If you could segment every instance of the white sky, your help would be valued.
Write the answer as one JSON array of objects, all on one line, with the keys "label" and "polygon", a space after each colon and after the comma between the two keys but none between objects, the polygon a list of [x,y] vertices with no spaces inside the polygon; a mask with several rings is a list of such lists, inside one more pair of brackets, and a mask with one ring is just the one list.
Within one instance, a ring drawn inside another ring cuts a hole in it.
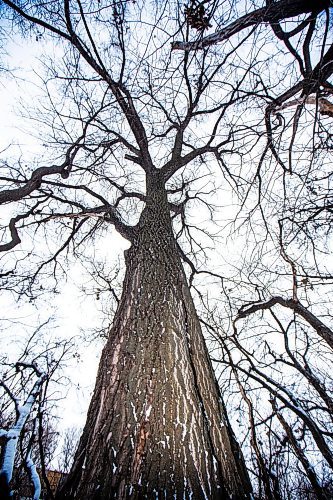
[{"label": "white sky", "polygon": [[[6,320],[0,334],[0,343],[2,354],[7,353],[11,360],[15,361],[34,325],[45,320],[48,316],[54,316],[57,335],[61,338],[69,338],[78,336],[81,329],[85,330],[98,326],[101,317],[95,297],[86,298],[79,288],[82,280],[82,268],[79,264],[71,269],[67,282],[62,285],[60,295],[50,297],[51,303],[45,303],[39,312],[33,303],[15,302],[14,297],[7,293],[0,293],[0,304],[1,318]],[[27,163],[39,150],[38,141],[29,134],[29,122],[20,117],[20,109],[26,109],[33,102],[38,88],[39,80],[36,73],[39,64],[38,59],[45,49],[45,43],[17,39],[15,43],[11,43],[7,46],[8,56],[5,60],[10,68],[14,69],[14,79],[10,74],[2,73],[0,84],[0,150],[2,151],[11,145],[10,154],[20,152],[23,161]],[[83,425],[95,379],[102,343],[95,343],[80,350],[80,360],[73,358],[72,367],[67,370],[67,374],[71,381],[71,387],[63,387],[66,397],[60,404],[60,428]],[[116,259],[128,245],[111,227],[104,242],[104,248],[99,249],[99,257],[106,255],[112,248],[112,256]],[[10,207],[1,207],[0,221],[4,224],[9,220]]]}]

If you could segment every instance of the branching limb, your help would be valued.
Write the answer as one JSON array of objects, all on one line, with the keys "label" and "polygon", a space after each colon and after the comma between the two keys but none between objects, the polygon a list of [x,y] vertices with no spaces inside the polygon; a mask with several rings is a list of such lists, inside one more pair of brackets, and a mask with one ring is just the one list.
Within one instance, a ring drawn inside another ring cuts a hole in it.
[{"label": "branching limb", "polygon": [[240,308],[235,322],[261,310],[266,310],[271,308],[275,305],[278,304],[295,312],[314,328],[320,337],[324,339],[333,350],[333,331],[329,328],[317,317],[304,306],[299,300],[285,299],[279,296],[275,296],[265,302],[256,303],[249,305],[245,305]]},{"label": "branching limb", "polygon": [[311,12],[319,12],[330,7],[330,0],[309,0],[311,1],[299,0],[295,1],[289,0],[281,0],[276,2],[267,2],[266,6],[244,15],[221,30],[215,33],[202,38],[194,42],[189,42],[175,41],[172,45],[172,50],[180,50],[191,51],[205,48],[227,40],[234,35],[247,28],[253,26],[258,26],[263,23],[275,23],[279,21]]},{"label": "branching limb", "polygon": [[138,145],[142,159],[142,167],[147,171],[152,171],[153,165],[149,152],[148,145],[148,141],[145,129],[134,104],[131,94],[122,82],[116,82],[112,77],[105,66],[96,47],[92,37],[82,7],[80,13],[88,38],[92,44],[92,52],[76,32],[73,25],[69,0],[64,0],[64,10],[67,33],[54,27],[41,19],[29,15],[20,7],[9,0],[6,0],[4,3],[24,18],[36,25],[41,26],[48,31],[56,34],[67,41],[80,52],[79,53],[88,64],[104,81],[108,85],[116,99],[132,131]]},{"label": "branching limb", "polygon": [[33,171],[30,179],[22,187],[0,191],[0,205],[9,202],[18,201],[25,198],[34,191],[40,188],[43,178],[51,175],[60,174],[63,179],[67,179],[71,171],[75,157],[81,146],[81,142],[84,138],[86,134],[88,126],[94,117],[91,117],[84,126],[83,134],[70,146],[66,153],[65,161],[60,165],[55,165],[48,167],[40,167]]},{"label": "branching limb", "polygon": [[282,426],[291,445],[294,450],[295,454],[301,463],[310,482],[316,494],[316,497],[320,500],[328,500],[328,498],[323,490],[317,477],[316,473],[299,444],[292,429],[283,416],[281,412],[277,407],[275,399],[271,399],[270,402],[275,413],[279,421]]},{"label": "branching limb", "polygon": [[7,243],[0,245],[0,252],[3,252],[8,251],[14,248],[19,244],[21,243],[21,239],[18,232],[16,225],[19,221],[27,218],[32,215],[40,203],[39,201],[34,207],[30,209],[27,213],[18,215],[10,219],[9,226],[8,225],[10,232],[11,236],[11,240]]},{"label": "branching limb", "polygon": [[165,164],[161,169],[165,179],[165,181],[169,180],[179,169],[185,166],[192,161],[198,157],[205,154],[210,153],[215,153],[218,147],[209,146],[211,145],[207,145],[202,147],[195,149],[183,156],[178,158],[177,161],[174,159],[172,159]]}]

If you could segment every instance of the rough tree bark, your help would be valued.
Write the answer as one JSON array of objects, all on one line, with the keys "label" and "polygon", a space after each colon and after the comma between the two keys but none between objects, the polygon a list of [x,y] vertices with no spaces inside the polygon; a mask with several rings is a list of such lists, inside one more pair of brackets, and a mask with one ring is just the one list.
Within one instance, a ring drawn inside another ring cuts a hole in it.
[{"label": "rough tree bark", "polygon": [[86,423],[71,473],[57,498],[92,498],[96,499],[127,498],[193,498],[197,499],[250,498],[251,488],[241,452],[229,424],[201,331],[200,325],[190,294],[173,234],[164,180],[161,171],[155,170],[147,177],[147,201],[138,225],[134,228],[131,248],[127,251],[126,262],[127,267],[122,296],[107,343],[103,351],[95,389],[90,406]]}]

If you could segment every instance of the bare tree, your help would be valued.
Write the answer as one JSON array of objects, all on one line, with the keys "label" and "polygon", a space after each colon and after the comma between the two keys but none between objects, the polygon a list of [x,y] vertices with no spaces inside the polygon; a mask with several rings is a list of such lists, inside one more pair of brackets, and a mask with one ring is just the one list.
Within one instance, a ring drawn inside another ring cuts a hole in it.
[{"label": "bare tree", "polygon": [[[294,423],[288,421],[289,412],[307,428],[306,434],[332,468],[330,430],[322,425],[323,415],[329,412],[330,392],[309,366],[307,348],[290,349],[287,329],[278,317],[274,319],[285,340],[286,359],[257,338],[257,351],[267,349],[259,360],[238,331],[238,322],[260,310],[271,311],[278,304],[298,315],[331,345],[331,328],[312,311],[299,291],[301,279],[323,278],[323,267],[315,258],[310,263],[295,250],[300,243],[317,248],[322,235],[308,237],[314,219],[328,213],[329,186],[322,200],[303,203],[306,182],[320,169],[325,180],[328,162],[322,158],[328,149],[330,102],[325,93],[331,91],[331,47],[327,48],[329,33],[329,2],[270,2],[246,13],[247,3],[204,2],[139,4],[127,1],[21,3],[4,0],[4,14],[21,28],[33,28],[39,37],[49,37],[56,42],[62,60],[51,60],[41,82],[48,98],[33,117],[41,128],[47,150],[37,165],[5,160],[0,203],[15,206],[4,235],[3,252],[14,251],[2,273],[7,286],[33,298],[47,287],[57,290],[73,259],[95,258],[90,248],[99,244],[111,225],[129,244],[125,259],[126,270],[120,299],[110,286],[117,308],[102,356],[86,423],[70,473],[58,498],[139,498],[152,495],[184,498],[250,498],[251,486],[240,447],[236,441],[214,373],[190,291],[190,286],[204,309],[205,298],[196,282],[202,275],[221,285],[230,329],[226,340],[219,330],[222,320],[213,325],[214,341],[223,347],[218,362],[235,382],[237,398],[246,404],[259,487],[267,499],[281,496],[272,464],[266,459],[258,439],[258,420],[251,394],[258,386],[269,394],[274,422],[288,435],[292,450],[316,492],[326,495],[295,437]],[[228,201],[237,203],[237,214],[232,216],[232,231],[245,232],[244,257],[248,248],[252,256],[226,277],[205,266],[211,244],[216,200],[229,189]],[[267,366],[267,354],[275,360],[273,365],[289,364],[306,379],[325,406],[299,403],[299,396],[262,368]],[[28,244],[30,272],[14,257],[25,237]],[[296,16],[295,27],[286,32],[281,23]],[[275,283],[275,273],[285,274],[288,284]],[[49,248],[38,249],[37,242],[43,237]],[[200,206],[206,220],[193,217]],[[230,24],[221,30],[220,22],[230,16]],[[309,121],[306,106],[311,106],[313,116]],[[213,44],[223,40],[223,49],[219,50]],[[215,35],[204,34],[215,26]],[[295,36],[297,51],[290,42]],[[99,279],[104,275],[95,265]],[[291,297],[280,291],[285,286]]]},{"label": "bare tree", "polygon": [[[31,390],[23,404],[19,404],[17,399],[4,382],[0,382],[2,387],[15,404],[16,418],[13,426],[7,430],[1,429],[1,437],[4,442],[2,449],[2,455],[1,459],[2,467],[0,473],[0,482],[1,488],[5,493],[5,498],[10,498],[11,494],[9,484],[12,479],[14,467],[14,462],[18,443],[26,423],[28,417],[31,412],[36,400],[42,389],[42,385],[46,377],[44,373],[40,372],[36,365],[23,365],[19,362],[16,366],[17,370],[31,368],[35,373],[37,378]],[[26,458],[26,463],[34,488],[34,498],[39,498],[41,487],[39,477],[36,470],[36,466],[32,460],[29,449]]]},{"label": "bare tree", "polygon": [[27,484],[27,476],[32,484],[33,497],[38,499],[41,493],[42,479],[52,498],[53,496],[46,475],[46,469],[52,460],[57,440],[57,434],[52,427],[52,411],[56,402],[50,393],[49,385],[53,391],[56,383],[63,382],[61,372],[62,366],[66,361],[73,345],[73,341],[41,341],[40,337],[41,331],[49,322],[37,328],[29,338],[19,358],[14,364],[5,359],[3,360],[0,387],[1,428],[0,432],[1,438],[0,473],[1,491],[5,498],[12,498],[13,490],[19,488],[22,481]]}]

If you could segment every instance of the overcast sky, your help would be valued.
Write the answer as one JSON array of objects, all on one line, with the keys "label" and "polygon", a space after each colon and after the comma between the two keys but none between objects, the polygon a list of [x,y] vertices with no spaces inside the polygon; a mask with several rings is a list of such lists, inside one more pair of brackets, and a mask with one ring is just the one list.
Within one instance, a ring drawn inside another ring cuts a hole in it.
[{"label": "overcast sky", "polygon": [[[82,329],[86,331],[90,328],[96,327],[101,320],[101,315],[98,311],[99,304],[94,296],[87,299],[80,288],[82,284],[83,270],[79,264],[71,268],[68,282],[63,284],[59,295],[49,297],[49,301],[32,305],[22,300],[18,304],[11,294],[3,292],[0,295],[1,325],[0,336],[1,352],[8,355],[10,361],[14,362],[24,346],[25,342],[35,327],[53,315],[55,329],[53,335],[62,338],[80,337]],[[14,158],[21,156],[22,161],[26,163],[38,154],[39,148],[38,140],[34,136],[34,126],[20,116],[34,101],[39,91],[38,86],[40,82],[37,74],[39,65],[38,59],[47,46],[44,42],[37,42],[32,39],[23,40],[18,37],[7,46],[8,57],[3,58],[6,65],[14,70],[13,74],[4,72],[1,76],[0,89],[0,150],[6,150],[2,157],[8,154]],[[80,358],[73,357],[72,365],[66,372],[72,384],[63,388],[63,395],[67,398],[59,404],[59,413],[62,419],[61,428],[73,426],[82,426],[94,383],[102,342],[96,342],[91,345],[85,345],[85,349],[80,351]],[[112,256],[116,258],[128,244],[111,228],[105,240],[105,245],[98,250],[101,258],[112,249]],[[0,217],[1,223],[8,224],[10,207],[2,207]],[[43,332],[47,337],[51,335],[50,328],[46,327]],[[78,349],[73,349],[74,355]]]}]

